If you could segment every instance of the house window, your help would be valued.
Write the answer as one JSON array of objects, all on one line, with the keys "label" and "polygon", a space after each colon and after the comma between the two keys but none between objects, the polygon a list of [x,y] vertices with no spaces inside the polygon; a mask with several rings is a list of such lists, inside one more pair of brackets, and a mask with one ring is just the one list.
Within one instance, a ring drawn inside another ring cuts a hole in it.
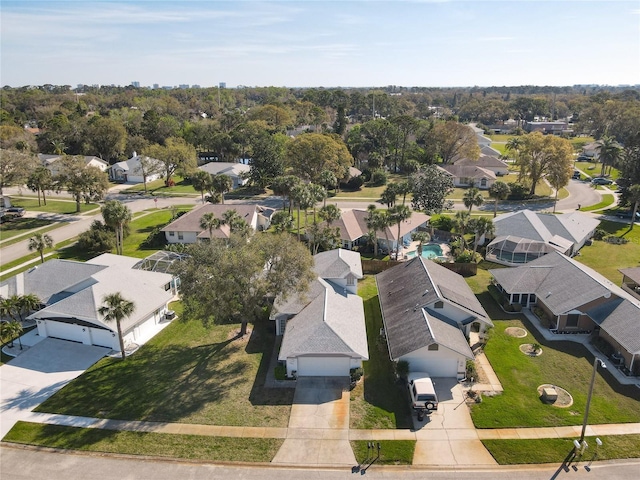
[{"label": "house window", "polygon": [[569,314],[567,315],[566,326],[569,327],[577,327],[580,316],[580,314],[572,313],[574,314]]},{"label": "house window", "polygon": [[174,231],[170,231],[169,233],[169,237],[170,235],[171,237],[175,236],[175,232]]},{"label": "house window", "polygon": [[536,295],[534,294],[529,294],[529,303],[530,305],[535,304],[536,300]]},{"label": "house window", "polygon": [[437,344],[432,344],[428,345],[428,350],[431,351],[438,351],[439,347],[439,345]]},{"label": "house window", "polygon": [[434,308],[437,309],[442,309],[444,307],[444,303],[441,301],[437,301],[436,303],[435,301]]},{"label": "house window", "polygon": [[183,237],[183,232],[178,232],[178,239],[181,240],[185,237]]},{"label": "house window", "polygon": [[347,285],[350,286],[356,285],[355,284],[355,278],[351,275],[350,274],[347,278]]},{"label": "house window", "polygon": [[480,184],[481,187],[486,187],[487,183],[487,182],[486,178],[482,178]]},{"label": "house window", "polygon": [[520,301],[520,294],[513,294],[512,297],[511,303],[519,303]]}]

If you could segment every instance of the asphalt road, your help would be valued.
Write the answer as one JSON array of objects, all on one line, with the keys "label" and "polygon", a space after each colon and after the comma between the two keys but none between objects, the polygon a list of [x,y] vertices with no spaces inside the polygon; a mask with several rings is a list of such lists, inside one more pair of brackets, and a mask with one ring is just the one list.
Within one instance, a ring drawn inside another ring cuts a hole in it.
[{"label": "asphalt road", "polygon": [[[165,208],[173,205],[196,204],[202,203],[200,197],[158,197],[123,194],[116,191],[109,194],[106,199],[117,199],[125,203],[134,213],[153,208]],[[566,211],[575,210],[580,205],[592,205],[600,202],[601,194],[588,183],[575,180],[570,180],[568,187],[571,196],[558,201],[556,211]],[[65,226],[48,232],[55,244],[76,236],[88,229],[93,220],[102,218],[100,214],[90,216],[76,216]],[[27,237],[23,241],[4,247],[0,252],[0,261],[4,264],[11,262],[29,254]],[[514,203],[502,204],[499,208],[503,210],[515,211],[528,208],[534,210],[553,210],[553,201],[533,203]],[[376,203],[372,200],[328,200],[327,203],[332,203],[343,209],[349,209],[353,208],[366,209],[369,204]],[[276,208],[281,208],[282,202],[281,197],[270,197],[249,202],[242,200],[227,200],[228,204],[241,203],[257,203]],[[493,202],[488,202],[478,210],[493,212]],[[455,202],[454,210],[467,210],[461,202]],[[47,214],[38,214],[44,218],[51,215]],[[385,207],[380,204],[375,204],[380,208]]]},{"label": "asphalt road", "polygon": [[[134,479],[138,480],[213,479],[270,480],[276,478],[283,480],[317,479],[330,480],[353,478],[363,473],[352,473],[351,469],[327,469],[317,470],[301,468],[283,468],[266,465],[238,466],[207,464],[157,459],[122,458],[97,454],[85,454],[65,453],[8,447],[0,447],[0,477],[5,480],[93,480]],[[574,479],[625,480],[638,477],[640,470],[640,460],[593,463],[588,471],[583,464],[579,464],[576,469],[563,470],[560,465],[502,467],[487,469],[461,469],[449,470],[421,469],[413,467],[385,467],[374,465],[366,471],[366,478],[391,479],[418,479],[455,480],[462,479],[485,480],[511,480],[515,475],[520,480],[548,480],[568,478]]]}]

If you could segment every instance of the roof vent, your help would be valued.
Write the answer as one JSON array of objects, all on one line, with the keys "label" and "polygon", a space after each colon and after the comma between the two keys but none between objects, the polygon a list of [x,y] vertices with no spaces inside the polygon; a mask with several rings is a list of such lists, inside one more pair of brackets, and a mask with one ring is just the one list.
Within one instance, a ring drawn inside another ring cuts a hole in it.
[{"label": "roof vent", "polygon": [[551,296],[552,294],[552,292],[548,292],[545,298],[547,298]]}]

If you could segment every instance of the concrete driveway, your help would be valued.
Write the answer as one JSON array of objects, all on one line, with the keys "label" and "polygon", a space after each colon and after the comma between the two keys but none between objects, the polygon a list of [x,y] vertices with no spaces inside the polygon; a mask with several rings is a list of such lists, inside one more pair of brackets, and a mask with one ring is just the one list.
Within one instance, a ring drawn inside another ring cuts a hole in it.
[{"label": "concrete driveway", "polygon": [[28,420],[29,414],[33,409],[87,369],[110,351],[110,349],[50,338],[47,338],[32,346],[26,351],[0,368],[0,438],[4,437],[18,420]]},{"label": "concrete driveway", "polygon": [[333,466],[339,465],[350,466],[357,464],[349,442],[349,407],[350,397],[348,377],[300,377],[298,379],[290,416],[287,437],[272,462],[280,465]]},{"label": "concrete driveway", "polygon": [[470,416],[469,408],[465,404],[463,388],[455,379],[447,378],[436,378],[434,380],[439,402],[438,410],[425,418],[424,422],[419,422],[416,415],[412,416],[417,439],[413,462],[414,465],[477,465],[498,465],[480,441]]}]

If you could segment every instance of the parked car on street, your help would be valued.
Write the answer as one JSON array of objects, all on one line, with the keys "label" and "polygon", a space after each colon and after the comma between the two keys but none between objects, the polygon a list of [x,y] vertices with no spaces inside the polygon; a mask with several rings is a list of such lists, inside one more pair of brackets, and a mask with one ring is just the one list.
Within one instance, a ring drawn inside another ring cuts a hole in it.
[{"label": "parked car on street", "polygon": [[408,388],[411,401],[411,407],[417,412],[419,421],[423,421],[425,414],[429,414],[433,411],[437,410],[438,406],[438,401],[434,385],[428,373],[422,372],[414,372],[409,374],[408,379]]},{"label": "parked car on street", "polygon": [[25,213],[25,209],[22,207],[9,207],[5,209],[4,208],[5,213],[15,216],[22,217]]},{"label": "parked car on street", "polygon": [[592,179],[592,183],[596,185],[609,185],[614,183],[613,181],[607,178],[601,177],[596,177]]},{"label": "parked car on street", "polygon": [[[616,213],[617,218],[627,219],[631,219],[633,211],[627,211],[625,212],[620,212]],[[634,222],[640,222],[640,211],[636,211]]]}]

